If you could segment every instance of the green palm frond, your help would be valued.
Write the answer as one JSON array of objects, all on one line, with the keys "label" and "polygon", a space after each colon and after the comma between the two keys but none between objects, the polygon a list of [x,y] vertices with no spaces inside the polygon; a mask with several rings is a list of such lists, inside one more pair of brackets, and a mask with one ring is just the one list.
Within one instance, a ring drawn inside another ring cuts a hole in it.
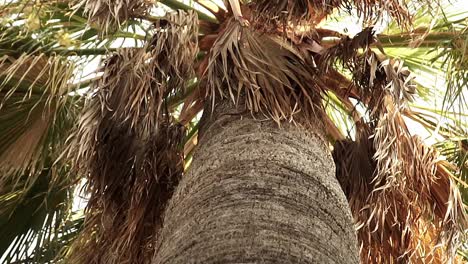
[{"label": "green palm frond", "polygon": [[45,243],[43,243],[41,247],[36,249],[31,256],[22,260],[13,262],[14,263],[63,263],[67,257],[73,242],[78,236],[82,229],[84,222],[84,215],[81,213],[75,213],[68,218],[61,224],[60,228],[56,231],[54,236],[50,240]]},{"label": "green palm frond", "polygon": [[[387,31],[392,34],[386,35],[382,35],[380,39],[384,46],[395,47],[391,49],[386,49],[387,54],[393,57],[398,57],[408,62],[409,66],[413,71],[431,78],[433,80],[428,80],[424,83],[438,84],[428,90],[444,94],[441,104],[445,111],[453,110],[462,113],[467,111],[466,106],[468,103],[467,99],[468,73],[467,56],[468,46],[468,10],[461,2],[453,5],[449,2],[444,2],[435,13],[440,14],[436,17],[431,16],[434,11],[423,8],[419,12],[415,19],[415,27],[414,31],[405,33],[397,32],[395,25],[390,25]],[[463,6],[462,8],[456,8],[457,4]],[[441,97],[436,94],[436,99]]]},{"label": "green palm frond", "polygon": [[[453,165],[449,167],[453,172],[460,189],[461,194],[465,204],[468,204],[468,138],[466,137],[464,138],[461,137],[457,138],[450,138],[446,140],[436,144],[436,146],[445,158]],[[468,135],[467,131],[465,135]]]},{"label": "green palm frond", "polygon": [[33,54],[44,53],[48,55],[56,54],[68,56],[79,55],[79,56],[100,55],[106,54],[115,40],[135,39],[140,41],[145,39],[144,35],[136,33],[136,31],[144,33],[150,22],[146,21],[141,23],[131,22],[122,24],[119,30],[112,34],[102,34],[101,30],[95,26],[89,26],[87,23],[87,17],[82,9],[72,9],[70,5],[69,1],[43,1],[39,2],[31,1],[15,1],[9,4],[0,5],[0,12],[5,14],[0,23],[2,30],[0,34],[0,54],[7,54],[19,56],[23,53]]},{"label": "green palm frond", "polygon": [[[0,181],[0,212],[2,236],[0,254],[5,262],[32,260],[36,261],[39,257],[38,253],[44,245],[57,238],[59,228],[69,216],[73,187],[78,176],[70,173],[68,167],[63,162],[56,163],[70,130],[75,124],[82,100],[79,96],[72,95],[76,90],[83,87],[83,83],[75,83],[76,68],[74,62],[55,54],[60,41],[58,35],[63,29],[51,27],[42,27],[42,19],[59,21],[61,17],[44,10],[36,11],[25,2],[17,1],[0,7],[3,19],[8,18],[7,22],[2,21],[0,38],[0,171],[2,175]],[[28,16],[23,12],[30,12]]]},{"label": "green palm frond", "polygon": [[46,244],[55,239],[59,235],[59,231],[65,219],[69,217],[70,206],[72,201],[73,183],[71,177],[57,177],[57,174],[67,175],[67,168],[58,168],[49,161],[40,172],[34,172],[35,180],[32,184],[30,171],[25,171],[21,178],[14,183],[4,184],[0,196],[0,254],[6,263],[23,259],[34,259],[39,257],[38,253]]},{"label": "green palm frond", "polygon": [[72,199],[72,189],[76,176],[69,173],[62,163],[54,164],[59,155],[64,143],[81,107],[80,98],[70,95],[76,86],[67,82],[72,78],[73,67],[64,58],[54,57],[22,55],[16,59],[5,54],[0,63],[0,93],[2,97],[0,104],[0,169],[2,176],[0,182],[0,214],[2,235],[0,253],[7,262],[27,258],[37,258],[36,252],[49,241],[54,240],[59,227],[68,216]]},{"label": "green palm frond", "polygon": [[[338,129],[340,133],[333,133],[337,135],[343,135],[339,137],[334,137],[335,140],[342,140],[347,137],[354,138],[355,124],[358,120],[353,120],[353,111],[358,111],[354,107],[351,109],[343,102],[333,92],[328,92],[325,102],[325,107],[327,115],[335,125]],[[356,113],[354,113],[354,118],[356,118]]]},{"label": "green palm frond", "polygon": [[1,170],[4,175],[1,182],[7,182],[11,181],[6,175],[29,170],[33,173],[37,167],[40,171],[44,160],[60,153],[51,154],[63,142],[76,117],[80,99],[69,95],[75,86],[68,82],[73,77],[73,66],[61,57],[32,56],[23,55],[17,59],[5,55],[0,61],[0,91],[2,98],[0,106],[1,132],[0,142],[2,142],[0,150],[1,162]]}]

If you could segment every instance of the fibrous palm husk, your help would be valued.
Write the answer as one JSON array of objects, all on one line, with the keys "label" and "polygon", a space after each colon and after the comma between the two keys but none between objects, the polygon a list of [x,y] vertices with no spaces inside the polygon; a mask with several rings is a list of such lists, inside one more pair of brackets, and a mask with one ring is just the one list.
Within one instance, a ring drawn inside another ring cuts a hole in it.
[{"label": "fibrous palm husk", "polygon": [[246,110],[256,113],[260,113],[278,122],[285,120],[290,121],[299,116],[304,120],[314,120],[310,117],[318,114],[321,102],[321,89],[317,82],[314,62],[312,57],[299,51],[285,39],[281,38],[276,35],[270,35],[257,32],[250,28],[241,26],[237,21],[230,21],[213,46],[206,71],[206,80],[207,92],[206,97],[211,99],[213,104],[220,98],[227,98],[238,104],[241,96],[245,102]]},{"label": "fibrous palm husk", "polygon": [[192,67],[197,51],[197,21],[195,13],[181,13],[169,15],[158,27],[152,40],[140,49],[123,49],[112,56],[104,63],[104,74],[96,85],[96,91],[87,104],[75,136],[70,153],[75,157],[76,165],[88,178],[86,190],[90,195],[84,229],[75,245],[70,261],[76,263],[148,263],[154,251],[154,244],[162,224],[162,215],[164,208],[183,172],[183,148],[181,143],[185,134],[184,127],[176,123],[166,107],[166,97],[184,88],[185,82],[193,73]]}]

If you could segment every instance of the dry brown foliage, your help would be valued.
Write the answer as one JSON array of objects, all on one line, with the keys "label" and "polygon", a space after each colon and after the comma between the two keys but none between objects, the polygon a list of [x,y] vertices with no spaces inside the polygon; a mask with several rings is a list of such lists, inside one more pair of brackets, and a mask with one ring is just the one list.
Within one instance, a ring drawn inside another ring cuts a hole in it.
[{"label": "dry brown foliage", "polygon": [[[250,2],[247,18],[252,24],[240,22],[228,17],[206,43],[207,56],[199,65],[200,88],[188,97],[181,116],[185,123],[203,109],[203,100],[210,100],[211,109],[219,99],[227,98],[254,114],[260,113],[278,123],[286,121],[316,122],[322,111],[322,94],[347,78],[329,80],[323,75],[337,76],[337,62],[353,76],[349,86],[352,96],[368,106],[370,120],[366,123],[358,116],[354,117],[357,127],[356,141],[342,140],[335,145],[334,156],[337,166],[337,176],[348,198],[358,229],[362,263],[448,263],[453,260],[460,237],[467,226],[465,211],[455,184],[434,150],[409,133],[402,116],[416,89],[410,73],[399,60],[387,60],[383,51],[377,52],[370,46],[379,47],[371,27],[352,38],[345,37],[330,47],[320,46],[320,37],[312,40],[307,48],[307,35],[293,39],[285,27],[295,27],[304,21],[318,23],[335,9],[355,7],[367,21],[379,19],[387,12],[403,26],[411,22],[411,16],[405,3],[397,0],[344,0],[322,1],[260,0]],[[78,166],[84,169],[89,179],[88,191],[92,194],[88,209],[89,216],[79,245],[83,245],[73,260],[82,263],[98,263],[105,259],[110,263],[144,263],[153,249],[161,223],[161,214],[183,170],[181,139],[183,133],[167,110],[166,98],[184,86],[188,76],[192,75],[192,65],[197,49],[195,24],[188,23],[195,17],[178,16],[162,20],[153,39],[142,49],[123,50],[107,60],[104,73],[81,121],[74,150],[78,157]],[[128,18],[128,13],[120,14],[119,9],[126,5],[127,10],[138,10],[143,2],[121,4],[112,12],[100,16],[98,10],[111,6],[88,0],[84,1],[91,19],[108,27]],[[328,132],[340,138],[337,128],[330,124]],[[341,99],[349,99],[347,94],[340,94]]]},{"label": "dry brown foliage", "polygon": [[[337,142],[333,152],[337,168],[337,176],[346,194],[357,225],[359,240],[361,244],[361,262],[367,263],[451,263],[466,225],[465,211],[456,186],[449,176],[443,174],[444,170],[442,165],[437,159],[437,153],[422,143],[419,138],[411,136],[404,130],[393,125],[381,124],[381,127],[394,128],[400,139],[383,143],[378,139],[370,137],[370,131],[363,126],[358,128],[356,141],[349,140]],[[375,147],[384,148],[392,153],[376,153]]]},{"label": "dry brown foliage", "polygon": [[253,113],[261,113],[278,122],[285,120],[292,121],[295,116],[300,116],[306,120],[312,120],[320,107],[321,91],[315,80],[316,75],[313,58],[295,48],[290,42],[276,35],[263,34],[242,26],[235,21],[230,21],[215,43],[210,55],[206,73],[207,98],[211,99],[213,106],[217,98],[228,98],[237,103],[242,96],[245,101],[246,108]]},{"label": "dry brown foliage", "polygon": [[[315,25],[322,21],[327,16],[337,9],[349,12],[353,9],[357,10],[357,14],[370,24],[382,19],[386,15],[390,16],[401,25],[410,27],[412,19],[412,15],[406,2],[398,0],[329,0],[325,1],[321,0],[253,0],[250,4],[252,9],[255,14],[253,20],[255,20],[260,24],[268,24],[262,26],[267,27],[271,24],[281,27],[300,24],[304,21],[303,25]],[[438,1],[418,0],[414,3],[429,5],[436,5]]]},{"label": "dry brown foliage", "polygon": [[[368,123],[357,122],[356,141],[348,140],[337,142],[334,149],[334,156],[337,167],[337,176],[348,198],[357,226],[359,240],[361,244],[361,262],[369,263],[452,263],[462,235],[467,226],[466,213],[456,185],[448,174],[444,174],[443,165],[438,158],[438,153],[432,148],[424,145],[420,138],[411,135],[402,117],[407,105],[415,90],[411,75],[402,62],[393,60],[378,60],[378,55],[371,51],[350,56],[339,54],[334,50],[333,52],[353,74],[355,84],[360,90],[363,100],[369,107],[372,120]],[[353,64],[354,59],[360,62],[360,67]]]},{"label": "dry brown foliage", "polygon": [[76,167],[89,178],[85,189],[90,195],[84,229],[74,247],[71,263],[148,263],[154,250],[153,246],[157,239],[158,231],[162,225],[162,215],[164,208],[183,172],[183,148],[182,143],[185,133],[184,127],[176,123],[167,108],[165,99],[171,94],[183,89],[185,82],[193,73],[192,67],[197,51],[197,21],[195,13],[170,14],[165,22],[157,26],[153,39],[142,49],[122,49],[105,61],[103,77],[97,82],[94,93],[87,104],[74,139],[70,153],[76,157]]},{"label": "dry brown foliage", "polygon": [[116,30],[121,24],[134,17],[138,17],[145,14],[153,4],[154,1],[146,0],[75,0],[73,9],[77,10],[83,8],[88,17],[88,23],[95,27],[100,29],[104,33]]},{"label": "dry brown foliage", "polygon": [[[60,143],[54,136],[55,130],[54,124],[60,111],[64,109],[70,98],[66,96],[70,89],[69,81],[73,76],[74,65],[61,56],[32,55],[24,54],[16,58],[6,55],[0,58],[0,113],[2,118],[0,122],[4,125],[0,131],[5,135],[0,141],[1,145],[0,152],[0,172],[3,176],[0,180],[0,193],[5,182],[18,180],[15,175],[28,171],[32,174],[38,170],[42,170],[45,158],[43,153],[50,153],[57,157]],[[71,109],[70,116],[74,116]],[[35,182],[31,178],[28,182]]]}]

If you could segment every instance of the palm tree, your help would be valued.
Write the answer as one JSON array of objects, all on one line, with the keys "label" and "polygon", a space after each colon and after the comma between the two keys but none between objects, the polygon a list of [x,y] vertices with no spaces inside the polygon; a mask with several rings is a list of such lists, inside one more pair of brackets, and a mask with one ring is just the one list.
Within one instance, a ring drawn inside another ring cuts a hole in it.
[{"label": "palm tree", "polygon": [[[365,1],[288,1],[284,0],[220,1],[133,0],[121,1],[12,0],[0,2],[0,252],[5,263],[357,263],[455,263],[463,260],[462,240],[467,229],[466,213],[468,164],[467,95],[467,10],[461,10],[453,3],[418,0],[404,2],[393,0]],[[74,211],[72,205],[83,182],[88,201],[85,211]],[[360,21],[364,26],[356,35],[340,30],[343,21]],[[417,126],[430,132],[437,143],[430,145],[412,132]],[[100,59],[99,68],[89,70]]]}]

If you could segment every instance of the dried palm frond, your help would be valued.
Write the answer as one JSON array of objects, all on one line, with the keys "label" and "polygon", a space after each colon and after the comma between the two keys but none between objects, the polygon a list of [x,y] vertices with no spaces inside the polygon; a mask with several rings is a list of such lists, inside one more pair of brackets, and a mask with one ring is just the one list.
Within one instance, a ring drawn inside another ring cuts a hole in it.
[{"label": "dried palm frond", "polygon": [[[449,263],[455,255],[460,236],[466,227],[466,221],[465,210],[458,191],[450,176],[442,173],[437,158],[437,153],[432,149],[425,146],[419,138],[411,137],[397,108],[389,108],[377,125],[374,141],[376,169],[373,181],[376,187],[369,202],[373,204],[370,214],[371,218],[367,222],[375,221],[368,231],[374,228],[385,230],[385,225],[392,228],[401,230],[402,236],[397,239],[404,237],[408,240],[401,244],[400,258],[413,260],[425,263],[433,258],[437,259],[442,263]],[[389,204],[400,205],[393,209],[389,209]],[[405,206],[406,210],[400,207]]]},{"label": "dried palm frond", "polygon": [[415,92],[413,77],[401,61],[385,59],[383,54],[377,54],[369,48],[372,38],[371,32],[363,32],[356,36],[356,40],[344,39],[336,46],[328,49],[321,56],[321,67],[332,67],[337,58],[344,68],[350,71],[359,97],[367,106],[370,112],[370,123],[363,125],[358,122],[356,141],[339,142],[335,147],[334,155],[337,166],[337,176],[348,198],[358,229],[358,236],[361,243],[361,260],[365,263],[397,263],[401,262],[422,263],[452,263],[460,238],[467,226],[465,211],[459,192],[450,175],[445,173],[435,150],[424,145],[420,138],[411,135],[403,119],[402,114],[408,106]]},{"label": "dried palm frond", "polygon": [[[397,230],[398,236],[389,239],[391,243],[386,247],[395,249],[392,254],[396,258],[405,259],[418,263],[451,263],[460,242],[460,238],[467,226],[465,211],[459,192],[451,176],[446,173],[438,159],[438,155],[433,148],[425,146],[418,137],[410,135],[400,112],[401,108],[386,96],[384,103],[386,109],[382,112],[376,127],[373,141],[375,150],[374,159],[377,161],[373,181],[375,187],[368,202],[370,205],[364,232],[365,234],[375,229],[381,240],[384,233]],[[381,248],[380,242],[368,236],[367,247],[368,252],[373,252]],[[383,251],[380,259],[385,258],[387,252]],[[399,246],[395,247],[399,240]]]},{"label": "dried palm frond", "polygon": [[454,183],[441,163],[437,160],[435,152],[422,144],[418,138],[405,135],[400,146],[403,151],[397,155],[401,163],[397,175],[387,174],[385,185],[393,180],[393,184],[385,186],[381,183],[376,183],[375,175],[379,173],[377,168],[379,160],[375,160],[375,139],[371,138],[368,128],[359,126],[356,141],[339,141],[335,146],[333,154],[337,167],[337,176],[350,204],[358,230],[358,237],[361,244],[361,262],[366,263],[397,263],[401,262],[420,263],[453,263],[458,244],[467,224],[463,205],[458,191]]},{"label": "dried palm frond", "polygon": [[[406,26],[410,25],[413,17],[406,2],[398,0],[329,0],[325,1],[319,0],[251,0],[250,4],[255,13],[252,16],[252,20],[262,23],[272,24],[279,26],[296,25],[302,21],[311,22],[316,25],[336,9],[340,9],[349,12],[354,8],[357,10],[358,16],[363,18],[365,22],[374,22],[382,19],[387,15],[391,16],[398,24]],[[413,3],[418,4],[435,5],[434,1],[420,0],[414,0]]]},{"label": "dried palm frond", "polygon": [[333,46],[321,52],[318,64],[322,72],[336,75],[334,72],[337,64],[351,73],[355,89],[352,93],[359,94],[358,100],[365,102],[371,110],[374,106],[379,105],[383,95],[383,89],[386,84],[386,77],[385,72],[382,68],[378,66],[380,63],[376,53],[372,51],[370,45],[376,42],[373,27],[366,28],[351,39],[346,36],[341,38],[341,40]]},{"label": "dried palm frond", "polygon": [[405,105],[408,101],[412,101],[417,87],[413,81],[414,77],[400,60],[386,59],[384,54],[379,54],[372,50],[370,45],[377,41],[374,35],[373,28],[366,28],[352,39],[345,37],[335,45],[325,50],[320,54],[319,67],[323,71],[329,73],[334,71],[335,64],[339,62],[342,67],[351,73],[355,89],[354,93],[360,94],[358,99],[366,104],[373,114],[372,118],[379,119],[374,115],[376,110],[382,106],[385,95],[391,95],[395,103]]},{"label": "dried palm frond", "polygon": [[335,9],[342,6],[344,2],[343,0],[331,0],[327,1],[307,0],[255,0],[250,2],[255,12],[255,17],[254,19],[260,22],[275,22],[276,25],[285,25],[290,22],[295,24],[301,21],[305,21],[318,23]]},{"label": "dried palm frond", "polygon": [[[406,26],[412,23],[413,16],[410,11],[408,5],[410,1],[390,0],[345,0],[351,2],[350,4],[357,9],[359,17],[363,17],[363,21],[367,21],[374,22],[383,19],[387,15],[393,18],[398,24]],[[419,0],[411,0],[412,3],[419,3],[430,4],[430,2],[435,2],[437,1]]]},{"label": "dried palm frond", "polygon": [[142,139],[134,133],[128,133],[129,127],[110,123],[102,122],[97,129],[101,131],[97,137],[98,142],[94,148],[95,152],[86,190],[91,195],[86,210],[87,215],[84,228],[77,240],[72,251],[71,263],[101,263],[105,261],[109,263],[148,263],[154,251],[154,244],[162,224],[162,215],[166,202],[170,197],[182,174],[183,168],[183,158],[180,144],[183,138],[183,127],[166,123],[160,123],[157,132],[153,131],[146,139]]},{"label": "dried palm frond", "polygon": [[438,159],[436,151],[424,145],[418,137],[411,136],[400,113],[407,107],[406,102],[411,99],[414,88],[411,83],[411,78],[400,62],[386,60],[378,66],[368,67],[379,73],[369,70],[359,77],[366,76],[367,81],[362,82],[369,93],[365,98],[379,97],[378,103],[371,104],[372,116],[376,122],[364,127],[358,126],[357,142],[344,142],[336,147],[334,156],[337,163],[337,176],[343,186],[349,200],[358,228],[358,233],[361,244],[361,260],[365,263],[397,262],[426,263],[450,263],[455,255],[457,246],[467,225],[465,211],[459,192],[450,175],[446,173]]},{"label": "dried palm frond", "polygon": [[84,13],[88,15],[88,23],[96,26],[101,29],[105,33],[117,30],[121,25],[132,17],[144,15],[153,5],[153,1],[145,0],[117,0],[119,1],[111,0],[77,0],[73,3],[75,12],[81,9],[84,9]]},{"label": "dried palm frond", "polygon": [[[35,169],[42,170],[44,159],[53,157],[57,158],[60,152],[63,137],[71,128],[77,112],[75,99],[69,93],[73,87],[69,83],[73,77],[73,64],[61,57],[48,57],[44,55],[33,56],[25,55],[15,58],[5,55],[0,60],[0,93],[1,97],[0,106],[1,133],[0,140],[1,145],[0,152],[0,171],[2,175],[0,182],[0,193],[3,183],[14,181],[15,175],[22,174],[26,171],[34,175]],[[31,183],[35,178],[31,176]]]},{"label": "dried palm frond", "polygon": [[316,75],[313,58],[302,53],[294,47],[286,40],[277,36],[259,33],[232,20],[228,24],[215,43],[210,54],[206,73],[207,91],[207,98],[211,98],[213,106],[217,98],[227,98],[238,104],[241,96],[245,102],[246,109],[254,113],[260,113],[271,118],[277,122],[284,120],[292,120],[299,115],[307,121],[314,120],[310,118],[318,113],[316,109],[320,108],[321,90],[315,80]]},{"label": "dried palm frond", "polygon": [[361,210],[365,208],[369,195],[373,189],[372,182],[375,169],[375,161],[373,158],[374,152],[372,138],[370,138],[372,132],[366,124],[358,122],[356,130],[356,137],[355,141],[349,139],[337,141],[334,146],[332,154],[336,165],[336,176],[347,198],[356,221],[360,219]]},{"label": "dried palm frond", "polygon": [[[69,94],[73,89],[72,85],[74,64],[63,57],[58,56],[32,55],[23,54],[18,56],[3,55],[0,59],[0,234],[2,238],[0,245],[0,254],[3,260],[9,262],[13,260],[32,262],[38,261],[37,253],[45,243],[54,239],[57,230],[67,219],[72,199],[73,184],[77,176],[69,173],[69,168],[62,162],[56,162],[63,148],[66,136],[74,125],[80,107],[79,100]],[[24,250],[25,245],[29,245],[27,251]]]},{"label": "dried palm frond", "polygon": [[193,12],[172,14],[156,28],[153,39],[140,49],[123,49],[109,58],[104,65],[104,75],[96,84],[96,91],[86,106],[69,153],[75,157],[77,167],[88,176],[87,191],[90,195],[84,229],[72,253],[71,261],[78,263],[145,263],[151,259],[159,228],[162,224],[162,212],[183,172],[183,149],[184,127],[175,123],[166,104],[166,98],[185,87],[185,80],[191,79],[193,72],[192,66],[197,52],[197,19]]},{"label": "dried palm frond", "polygon": [[321,58],[319,64],[321,69],[327,72],[337,61],[341,62],[342,66],[347,68],[351,70],[359,67],[360,65],[356,63],[361,55],[370,53],[370,45],[376,42],[375,32],[373,27],[367,27],[357,34],[352,38],[347,36],[343,36],[336,44],[326,50],[322,51]]}]

